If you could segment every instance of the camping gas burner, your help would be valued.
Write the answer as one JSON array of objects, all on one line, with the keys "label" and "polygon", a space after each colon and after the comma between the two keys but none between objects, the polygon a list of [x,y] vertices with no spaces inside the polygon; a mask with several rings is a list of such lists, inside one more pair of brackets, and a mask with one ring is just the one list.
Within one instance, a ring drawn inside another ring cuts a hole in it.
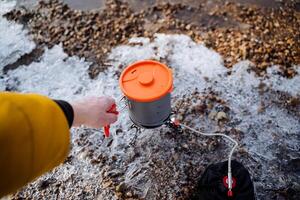
[{"label": "camping gas burner", "polygon": [[171,112],[171,113],[168,119],[165,123],[165,125],[171,129],[173,131],[177,133],[183,133],[183,130],[181,126],[180,127],[180,123],[179,120],[175,118],[175,114],[176,114],[175,112]]},{"label": "camping gas burner", "polygon": [[[183,130],[179,123],[175,118],[170,116],[165,122],[163,125],[165,125],[170,128],[173,132],[178,133],[183,133]],[[135,129],[135,131],[134,136],[130,142],[130,146],[135,146],[136,141],[138,134],[140,134],[142,131],[142,129],[149,129],[158,128],[158,126],[152,127],[145,127],[138,125],[133,122],[134,123],[130,126],[129,130]]]},{"label": "camping gas burner", "polygon": [[183,131],[182,127],[181,127],[179,122],[175,117],[176,112],[171,112],[170,116],[163,122],[165,123],[159,126],[151,126],[153,127],[146,126],[146,127],[139,124],[136,124],[134,121],[130,120],[134,123],[130,126],[129,130],[135,129],[134,136],[130,142],[130,146],[135,146],[136,141],[138,134],[140,134],[142,131],[142,129],[152,129],[157,128],[163,125],[164,125],[171,129],[173,132],[178,133],[183,133]]},{"label": "camping gas burner", "polygon": [[166,119],[162,125],[156,126],[143,126],[140,124],[135,123],[135,122],[130,118],[133,123],[130,128],[129,130],[134,129],[136,129],[136,134],[139,133],[141,133],[142,129],[152,129],[157,128],[163,125],[167,126],[169,128],[173,131],[177,133],[182,133],[183,131],[182,127],[180,126],[179,119],[178,121],[175,117],[175,112],[171,112],[170,116]]}]

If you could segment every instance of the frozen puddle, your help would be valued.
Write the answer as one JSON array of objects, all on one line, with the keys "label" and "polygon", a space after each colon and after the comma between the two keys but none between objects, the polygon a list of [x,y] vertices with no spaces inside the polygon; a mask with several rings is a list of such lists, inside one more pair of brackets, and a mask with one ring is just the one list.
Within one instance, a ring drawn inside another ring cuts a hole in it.
[{"label": "frozen puddle", "polygon": [[[299,147],[300,122],[299,105],[296,100],[300,94],[300,68],[295,66],[298,73],[293,79],[285,79],[279,75],[276,66],[270,68],[264,78],[256,77],[249,69],[251,63],[244,61],[235,65],[230,74],[223,65],[222,56],[200,44],[196,44],[188,36],[157,34],[153,42],[146,38],[132,38],[130,46],[120,46],[112,50],[108,58],[112,66],[93,81],[88,76],[89,63],[77,57],[68,57],[59,45],[45,51],[39,62],[35,62],[27,66],[23,66],[2,75],[2,67],[17,60],[20,56],[31,51],[35,45],[27,38],[25,29],[0,17],[0,90],[8,89],[23,92],[33,92],[43,94],[58,99],[72,100],[87,95],[109,95],[118,99],[122,97],[118,85],[118,76],[124,67],[133,62],[144,59],[162,60],[173,69],[175,89],[173,93],[173,104],[189,96],[197,89],[200,96],[212,90],[225,101],[230,110],[226,112],[230,120],[220,128],[214,120],[209,119],[209,110],[204,114],[188,114],[185,122],[207,131],[239,129],[240,135],[229,132],[227,133],[239,140],[240,145],[233,157],[245,165],[252,175],[257,193],[258,199],[268,199],[276,197],[275,191],[289,189],[290,192],[299,193],[299,164],[300,160]],[[163,127],[155,130],[144,130],[137,136],[135,144],[131,143],[135,135],[135,130],[128,130],[131,124],[125,110],[121,114],[118,123],[112,126],[112,136],[108,139],[104,139],[102,130],[95,130],[83,128],[72,130],[72,149],[68,158],[64,164],[32,183],[15,195],[19,197],[39,199],[43,198],[76,199],[84,197],[90,199],[117,199],[115,190],[118,184],[117,193],[125,191],[125,195],[148,199],[174,199],[186,196],[184,188],[191,186],[208,164],[226,159],[228,143],[217,139],[219,145],[208,150],[208,144],[213,140],[187,133],[181,135],[170,133],[168,128]],[[183,109],[196,106],[199,102],[194,100]],[[1,3],[1,12],[13,3]],[[125,104],[119,101],[119,108]],[[288,103],[295,100],[297,105]]]}]

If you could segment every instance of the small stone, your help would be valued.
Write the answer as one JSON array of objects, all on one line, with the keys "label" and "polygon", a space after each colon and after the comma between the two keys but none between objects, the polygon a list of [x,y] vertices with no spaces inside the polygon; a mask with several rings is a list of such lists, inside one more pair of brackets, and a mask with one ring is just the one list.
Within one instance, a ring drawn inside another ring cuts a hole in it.
[{"label": "small stone", "polygon": [[258,108],[257,111],[259,113],[263,113],[265,110],[265,106],[261,104]]},{"label": "small stone", "polygon": [[45,189],[52,184],[56,182],[56,179],[52,178],[51,178],[44,180],[40,181],[38,186],[40,190],[41,188],[41,190]]},{"label": "small stone", "polygon": [[172,156],[174,161],[177,161],[179,157],[178,153],[176,153]]},{"label": "small stone", "polygon": [[129,191],[126,193],[126,197],[131,198],[133,195],[131,191]]},{"label": "small stone", "polygon": [[186,144],[184,144],[181,146],[185,149],[188,149],[190,147]]},{"label": "small stone", "polygon": [[125,191],[126,190],[126,186],[125,182],[121,182],[120,184],[116,186],[116,192],[121,192],[121,193]]},{"label": "small stone", "polygon": [[217,112],[213,111],[209,113],[208,117],[212,120],[214,120],[217,115]]},{"label": "small stone", "polygon": [[114,155],[110,158],[114,161],[116,161],[117,160],[117,156]]},{"label": "small stone", "polygon": [[112,186],[112,181],[110,180],[108,181],[107,181],[103,183],[102,184],[103,188],[107,188],[111,186]]},{"label": "small stone", "polygon": [[123,194],[121,192],[117,192],[116,195],[118,198],[121,198]]},{"label": "small stone", "polygon": [[91,162],[92,165],[95,165],[100,163],[102,161],[98,159],[92,159]]},{"label": "small stone", "polygon": [[227,114],[225,112],[221,111],[222,112],[218,112],[216,116],[216,119],[219,121],[228,119]]},{"label": "small stone", "polygon": [[210,103],[207,103],[207,107],[210,111],[213,107],[214,106]]}]

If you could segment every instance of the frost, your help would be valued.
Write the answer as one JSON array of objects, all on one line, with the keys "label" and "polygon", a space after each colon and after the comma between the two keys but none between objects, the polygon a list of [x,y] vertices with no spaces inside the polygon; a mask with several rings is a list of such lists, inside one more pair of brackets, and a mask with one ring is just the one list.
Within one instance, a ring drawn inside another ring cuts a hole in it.
[{"label": "frost", "polygon": [[300,75],[300,67],[298,66],[293,66],[294,69],[298,75],[298,76],[293,77],[291,80],[287,81],[286,82],[286,78],[282,77],[279,72],[279,68],[276,66],[267,69],[268,71],[269,76],[265,83],[271,87],[276,88],[276,90],[280,91],[287,92],[295,96],[300,95],[300,78],[299,73]]},{"label": "frost", "polygon": [[46,49],[44,54],[39,62],[34,62],[28,66],[22,66],[17,69],[18,70],[8,71],[8,78],[3,78],[6,82],[8,88],[17,88],[17,90],[23,92],[38,93],[49,96],[53,98],[63,98],[67,100],[70,100],[74,98],[79,94],[82,94],[90,82],[87,71],[89,64],[85,62],[77,57],[68,57],[63,51],[62,46],[55,46],[51,49]]},{"label": "frost", "polygon": [[211,78],[223,73],[228,70],[222,65],[223,61],[220,55],[214,51],[207,48],[201,44],[196,44],[192,41],[190,37],[183,35],[172,35],[168,36],[157,34],[154,43],[158,48],[158,55],[162,57],[166,57],[171,63],[175,63],[171,66],[178,68],[182,68],[187,71],[191,73],[191,74],[197,72],[202,76],[200,77],[206,77]]},{"label": "frost", "polygon": [[0,14],[1,16],[6,13],[13,9],[14,9],[14,8],[16,5],[16,1],[12,0],[2,0],[0,6]]},{"label": "frost", "polygon": [[[251,62],[243,61],[237,64],[230,71],[223,66],[222,56],[201,44],[194,43],[187,35],[171,35],[157,34],[152,42],[147,38],[132,38],[129,45],[124,45],[114,48],[108,58],[112,66],[93,80],[89,79],[88,72],[89,63],[76,57],[68,57],[59,45],[46,50],[40,61],[8,72],[3,81],[4,86],[22,92],[36,92],[55,98],[71,100],[87,95],[110,95],[117,99],[119,109],[126,105],[119,101],[122,96],[118,84],[118,73],[131,63],[143,59],[152,59],[161,60],[173,69],[175,90],[172,94],[173,102],[193,92],[197,88],[201,93],[210,87],[218,93],[221,98],[225,100],[230,108],[231,123],[227,127],[239,129],[245,134],[239,141],[240,147],[246,150],[247,155],[241,155],[238,151],[234,156],[248,168],[254,178],[255,185],[260,199],[268,199],[266,189],[278,189],[287,187],[289,183],[300,181],[293,171],[286,172],[285,168],[289,169],[291,160],[299,157],[299,135],[300,125],[297,113],[280,103],[281,98],[295,98],[299,97],[300,83],[299,67],[295,68],[298,73],[293,79],[287,79],[278,75],[276,66],[269,69],[265,77],[257,77],[250,69]],[[170,199],[175,199],[172,195],[179,191],[182,183],[187,178],[184,169],[186,162],[185,157],[180,159],[180,171],[172,171],[172,166],[168,166],[174,176],[170,183],[175,182],[172,186],[166,185],[162,192],[156,189],[155,177],[151,177],[151,158],[167,160],[174,155],[181,144],[174,138],[168,138],[166,128],[144,130],[136,136],[133,130],[129,130],[130,122],[126,110],[122,110],[118,123],[114,124],[111,129],[112,135],[109,139],[103,139],[102,130],[97,130],[82,128],[72,130],[72,140],[73,146],[71,154],[75,158],[71,163],[67,163],[51,173],[40,179],[52,177],[72,185],[60,194],[66,198],[75,190],[81,192],[81,188],[92,187],[96,192],[91,195],[105,199],[116,199],[110,190],[101,185],[106,177],[121,170],[123,181],[138,194],[149,199],[161,192]],[[223,148],[217,152],[199,153],[189,161],[194,164],[216,162],[227,156],[227,151]],[[106,156],[108,161],[100,169],[90,164],[90,159],[85,150],[89,148],[98,156]],[[216,125],[206,119],[198,123],[200,119],[191,119],[197,128],[208,130],[217,129]],[[11,45],[15,45],[23,35],[19,34],[16,39],[11,41]],[[135,147],[130,146],[130,141],[137,136]],[[13,50],[23,52],[23,46],[17,46]],[[260,88],[263,83],[267,89],[261,92]],[[117,156],[117,161],[111,161],[111,156]],[[175,136],[182,141],[186,136]],[[25,189],[30,191],[34,184]],[[116,129],[122,129],[121,133],[117,133]],[[277,181],[280,176],[284,181]],[[174,179],[176,173],[181,175]],[[263,102],[264,110],[260,111]],[[168,172],[162,172],[161,177]],[[205,140],[201,136],[200,141]]]},{"label": "frost", "polygon": [[[14,8],[14,7],[16,3],[15,1],[5,1],[0,3],[0,39],[0,76],[1,74],[2,68],[8,64],[15,62],[16,60],[26,53],[30,52],[34,49],[35,45],[28,37],[27,35],[28,31],[23,29],[23,26],[6,20],[2,15]],[[1,86],[0,84],[0,89],[2,89]]]}]

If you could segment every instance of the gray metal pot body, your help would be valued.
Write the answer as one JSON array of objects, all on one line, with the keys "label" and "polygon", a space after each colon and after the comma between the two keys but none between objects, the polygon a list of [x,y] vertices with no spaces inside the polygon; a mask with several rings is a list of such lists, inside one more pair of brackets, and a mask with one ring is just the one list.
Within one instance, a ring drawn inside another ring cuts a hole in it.
[{"label": "gray metal pot body", "polygon": [[169,118],[171,111],[171,96],[169,92],[168,94],[158,100],[157,100],[150,102],[139,102],[129,99],[127,99],[130,117],[134,124],[144,128],[153,128],[158,127],[164,124],[167,119]]}]

